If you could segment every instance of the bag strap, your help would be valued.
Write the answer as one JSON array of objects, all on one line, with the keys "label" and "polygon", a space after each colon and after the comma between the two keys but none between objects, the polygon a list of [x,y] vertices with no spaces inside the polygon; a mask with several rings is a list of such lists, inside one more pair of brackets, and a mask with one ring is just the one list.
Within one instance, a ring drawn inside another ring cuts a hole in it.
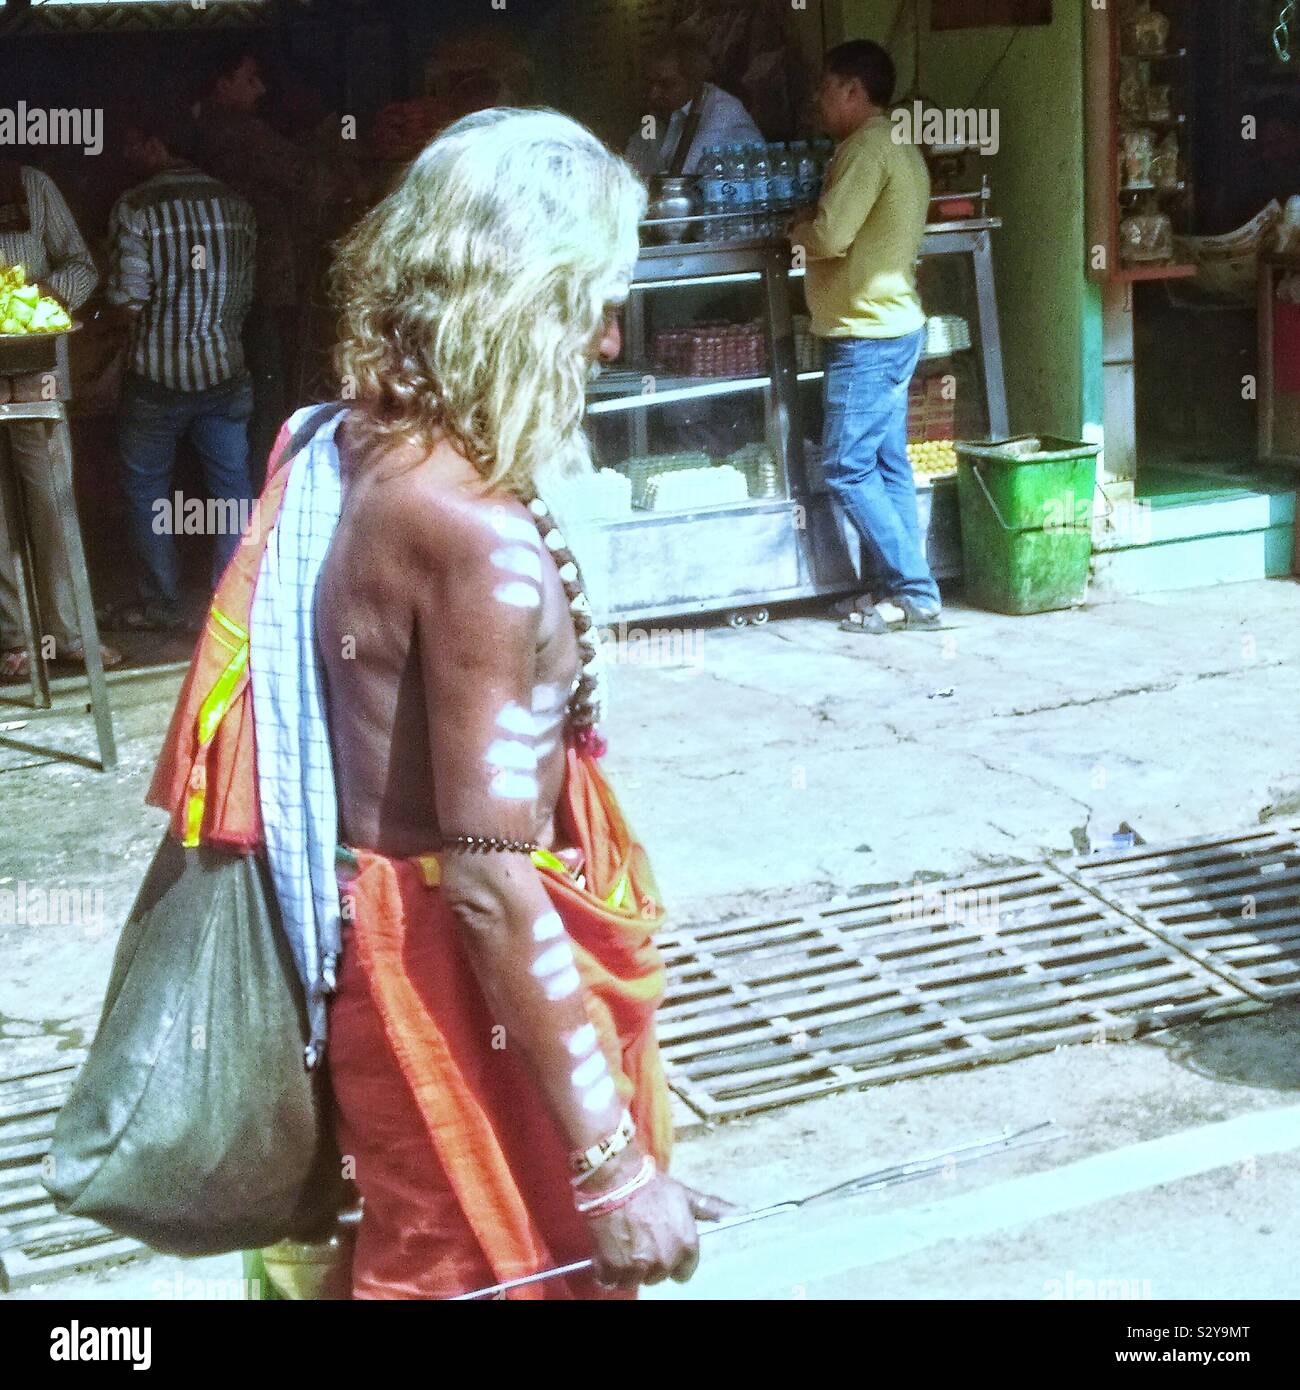
[{"label": "bag strap", "polygon": [[316,408],[290,438],[282,455],[275,463],[276,472],[298,453],[309,444],[323,425],[347,409],[346,402],[326,402]]}]

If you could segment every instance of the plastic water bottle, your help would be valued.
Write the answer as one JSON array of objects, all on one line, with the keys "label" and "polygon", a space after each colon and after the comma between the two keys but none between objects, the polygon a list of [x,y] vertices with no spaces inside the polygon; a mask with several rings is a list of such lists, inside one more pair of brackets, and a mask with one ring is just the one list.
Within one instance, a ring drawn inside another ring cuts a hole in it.
[{"label": "plastic water bottle", "polygon": [[806,141],[795,142],[794,154],[797,161],[796,180],[796,196],[800,206],[808,206],[816,203],[818,184],[817,162]]},{"label": "plastic water bottle", "polygon": [[779,214],[787,214],[794,208],[796,167],[786,143],[779,143],[771,147],[769,159],[771,171],[769,180],[770,200],[773,209]]},{"label": "plastic water bottle", "polygon": [[729,211],[747,215],[735,217],[729,224],[728,240],[744,240],[753,236],[752,217],[748,215],[750,211],[752,191],[749,179],[749,171],[744,148],[740,143],[729,146],[728,177],[727,183]]},{"label": "plastic water bottle", "polygon": [[770,167],[766,147],[761,144],[751,144],[745,151],[749,174],[750,202],[754,213],[753,232],[761,238],[770,234]]},{"label": "plastic water bottle", "polygon": [[[722,177],[721,196],[719,205],[722,212],[732,214],[738,210],[739,202],[739,192],[736,176],[736,147],[732,145],[720,146],[720,165]],[[734,223],[728,219],[719,223],[719,240],[731,240],[734,235]]]},{"label": "plastic water bottle", "polygon": [[792,141],[789,146],[792,175],[792,206],[797,209],[803,206],[804,200],[800,185],[800,176],[801,164],[807,157],[807,141]]},{"label": "plastic water bottle", "polygon": [[710,218],[703,224],[705,241],[712,242],[722,240],[725,223],[718,221],[718,214],[727,210],[727,200],[726,187],[727,177],[723,145],[712,145],[707,147],[700,168],[700,187],[704,213]]}]

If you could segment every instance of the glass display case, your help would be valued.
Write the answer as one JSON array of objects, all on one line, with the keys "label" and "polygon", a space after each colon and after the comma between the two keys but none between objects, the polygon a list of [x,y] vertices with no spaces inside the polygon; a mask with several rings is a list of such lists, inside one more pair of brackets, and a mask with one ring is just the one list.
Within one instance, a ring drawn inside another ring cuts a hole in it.
[{"label": "glass display case", "polygon": [[[595,605],[606,623],[721,611],[736,624],[766,620],[769,604],[860,589],[864,570],[860,541],[825,487],[820,468],[820,343],[808,333],[801,272],[792,269],[785,239],[651,246],[640,255],[624,316],[622,357],[588,388],[587,426],[597,470],[568,502],[590,525],[582,560]],[[961,571],[952,439],[1004,436],[1008,433],[989,237],[997,219],[975,218],[929,227],[923,248],[919,282],[928,316],[927,349],[913,388],[912,431],[921,518],[938,578]]]},{"label": "glass display case", "polygon": [[583,556],[591,588],[606,620],[730,610],[736,622],[765,619],[767,603],[819,593],[803,513],[794,411],[794,356],[787,280],[789,246],[774,240],[646,247],[639,259],[623,319],[623,357],[591,383],[587,425],[598,474],[584,486],[583,512],[598,524],[593,557]]}]

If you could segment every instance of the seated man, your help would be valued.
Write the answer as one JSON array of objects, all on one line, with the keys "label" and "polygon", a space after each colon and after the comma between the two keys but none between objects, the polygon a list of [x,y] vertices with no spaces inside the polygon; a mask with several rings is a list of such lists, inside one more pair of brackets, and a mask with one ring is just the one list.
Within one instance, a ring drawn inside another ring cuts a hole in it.
[{"label": "seated man", "polygon": [[693,43],[678,39],[670,41],[649,59],[647,71],[647,101],[649,121],[644,118],[627,143],[625,157],[645,179],[668,171],[682,141],[692,107],[698,103],[699,121],[681,167],[682,174],[696,174],[706,149],[714,145],[763,143],[763,136],[740,100],[705,79],[709,69],[708,57]]}]

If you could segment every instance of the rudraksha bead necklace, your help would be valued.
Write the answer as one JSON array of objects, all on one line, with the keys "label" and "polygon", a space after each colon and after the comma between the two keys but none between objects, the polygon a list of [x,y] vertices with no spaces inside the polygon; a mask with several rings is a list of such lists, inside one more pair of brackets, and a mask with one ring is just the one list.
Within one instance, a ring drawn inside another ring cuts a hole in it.
[{"label": "rudraksha bead necklace", "polygon": [[565,541],[547,503],[536,493],[525,502],[544,545],[553,558],[568,601],[581,661],[581,670],[570,697],[568,711],[570,733],[577,747],[599,756],[604,752],[604,741],[596,730],[604,714],[604,683],[603,660],[593,614],[577,558]]}]

